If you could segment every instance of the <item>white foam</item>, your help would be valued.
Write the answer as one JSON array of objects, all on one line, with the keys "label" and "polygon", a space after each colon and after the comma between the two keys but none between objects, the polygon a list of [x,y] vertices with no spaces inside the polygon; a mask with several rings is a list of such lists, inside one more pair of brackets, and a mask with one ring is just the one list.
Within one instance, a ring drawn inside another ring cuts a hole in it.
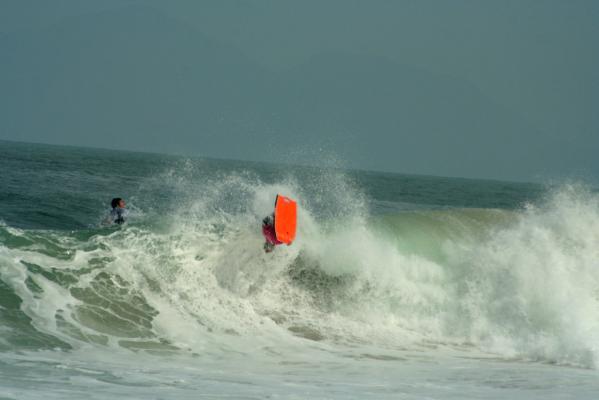
[{"label": "white foam", "polygon": [[[211,186],[180,189],[192,195],[182,197],[180,211],[170,219],[170,225],[157,231],[132,224],[109,235],[96,235],[84,243],[55,239],[74,253],[69,260],[56,259],[34,249],[1,249],[2,264],[0,274],[24,301],[23,310],[33,319],[36,327],[80,347],[87,344],[58,330],[54,318],[59,309],[66,320],[88,334],[100,334],[84,324],[73,313],[82,303],[63,287],[25,269],[20,260],[40,265],[45,269],[88,269],[92,260],[105,259],[103,266],[80,275],[74,287],[88,288],[100,272],[123,278],[121,300],[140,294],[158,313],[152,320],[152,338],[128,338],[133,341],[162,340],[191,352],[222,351],[245,352],[251,347],[289,349],[309,345],[323,346],[339,343],[370,343],[377,346],[470,345],[505,356],[596,367],[599,339],[599,205],[597,196],[579,187],[563,187],[546,202],[517,212],[511,223],[485,226],[483,235],[457,221],[453,237],[450,228],[441,245],[434,241],[436,256],[402,250],[402,237],[371,226],[365,197],[336,175],[323,178],[327,186],[312,200],[292,179],[266,185],[253,177],[231,175],[215,181]],[[265,254],[261,248],[260,221],[271,211],[277,192],[297,198],[300,207],[298,239],[291,247],[279,246],[273,254]],[[324,283],[294,281],[289,271],[294,269],[323,274]],[[44,290],[34,295],[24,282],[29,275]],[[118,347],[122,338],[116,333],[107,335],[111,346]],[[316,205],[326,203],[330,208],[325,214],[315,212]],[[317,344],[301,337],[323,341]],[[243,197],[245,202],[227,201]]]}]

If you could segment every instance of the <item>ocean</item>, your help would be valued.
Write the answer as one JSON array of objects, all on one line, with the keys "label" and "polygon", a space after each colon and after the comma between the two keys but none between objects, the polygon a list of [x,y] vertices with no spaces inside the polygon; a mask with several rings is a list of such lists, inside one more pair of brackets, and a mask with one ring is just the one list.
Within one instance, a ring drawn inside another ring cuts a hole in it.
[{"label": "ocean", "polygon": [[[348,170],[335,166],[313,167],[211,159],[0,141],[0,399],[465,399],[599,399],[599,190],[585,182],[516,183]],[[296,242],[267,254],[262,250],[261,219],[272,211],[277,192],[298,200],[298,232]],[[124,197],[130,214],[122,226],[103,225],[112,197]]]}]

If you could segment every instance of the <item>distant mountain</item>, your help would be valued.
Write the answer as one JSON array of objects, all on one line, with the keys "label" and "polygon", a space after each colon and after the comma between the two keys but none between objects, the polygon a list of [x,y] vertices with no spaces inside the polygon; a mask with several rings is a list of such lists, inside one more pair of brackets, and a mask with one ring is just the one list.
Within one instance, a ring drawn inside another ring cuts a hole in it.
[{"label": "distant mountain", "polygon": [[[161,151],[255,160],[281,160],[280,152],[292,154],[298,147],[308,152],[322,146],[349,160],[353,167],[434,174],[463,175],[470,170],[470,176],[508,178],[533,173],[522,169],[529,150],[518,145],[518,135],[534,131],[522,118],[492,102],[474,87],[466,82],[371,56],[334,53],[322,54],[293,69],[275,73],[255,64],[241,50],[206,36],[196,29],[148,7],[133,6],[69,19],[46,30],[0,36],[0,48],[3,58],[0,68],[1,109],[0,138],[7,139],[154,151]],[[431,158],[447,167],[443,172],[430,167]]]}]

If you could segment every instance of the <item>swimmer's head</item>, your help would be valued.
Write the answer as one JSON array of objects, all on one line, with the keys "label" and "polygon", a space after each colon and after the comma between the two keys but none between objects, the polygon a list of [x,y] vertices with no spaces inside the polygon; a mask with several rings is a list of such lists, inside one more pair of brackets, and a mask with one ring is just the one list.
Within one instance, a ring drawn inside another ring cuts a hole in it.
[{"label": "swimmer's head", "polygon": [[113,198],[111,202],[111,205],[113,209],[118,207],[121,208],[125,208],[126,203],[125,202],[122,198]]}]

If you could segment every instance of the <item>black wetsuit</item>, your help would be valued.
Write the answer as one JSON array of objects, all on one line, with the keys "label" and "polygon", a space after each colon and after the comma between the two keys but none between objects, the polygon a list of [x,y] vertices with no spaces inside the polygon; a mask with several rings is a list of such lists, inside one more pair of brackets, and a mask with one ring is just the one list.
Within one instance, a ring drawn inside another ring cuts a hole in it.
[{"label": "black wetsuit", "polygon": [[112,209],[111,214],[111,219],[112,217],[114,223],[119,224],[119,225],[124,223],[125,221],[126,211],[124,208],[116,207]]}]

